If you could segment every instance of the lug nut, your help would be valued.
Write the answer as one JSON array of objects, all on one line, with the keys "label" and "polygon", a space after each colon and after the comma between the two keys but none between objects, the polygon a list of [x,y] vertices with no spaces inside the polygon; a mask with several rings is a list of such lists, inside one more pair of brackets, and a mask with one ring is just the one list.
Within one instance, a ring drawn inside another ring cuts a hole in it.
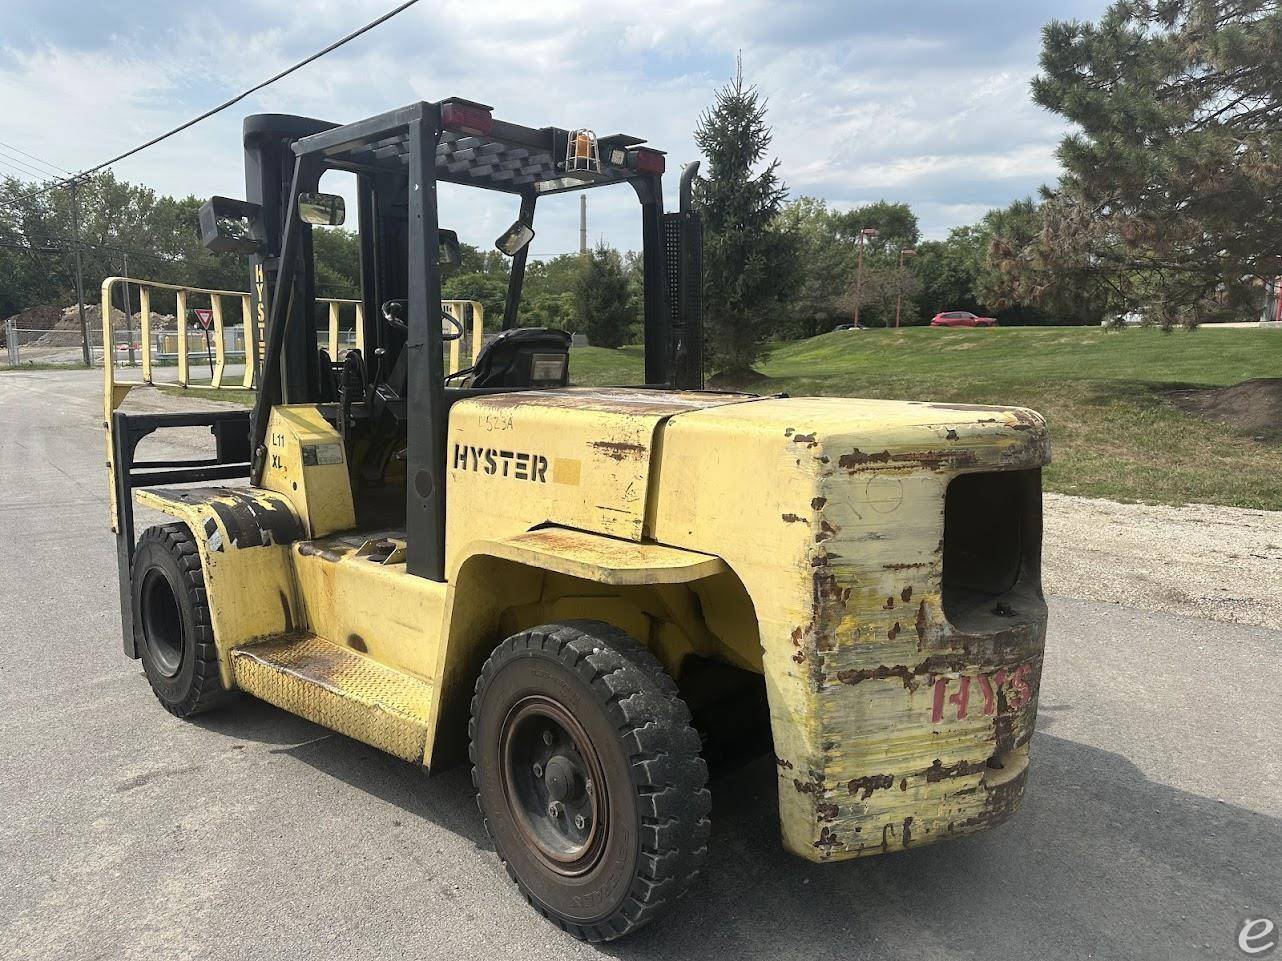
[{"label": "lug nut", "polygon": [[582,830],[586,827],[586,818],[581,814],[575,816],[574,822],[577,829]]},{"label": "lug nut", "polygon": [[552,801],[548,807],[548,816],[554,819],[559,818],[562,812],[562,805],[556,801]]},{"label": "lug nut", "polygon": [[552,745],[554,739],[551,731],[545,730],[543,733],[543,740],[546,745]]},{"label": "lug nut", "polygon": [[535,777],[541,778],[543,775],[543,768],[541,764],[535,763],[532,770]]}]

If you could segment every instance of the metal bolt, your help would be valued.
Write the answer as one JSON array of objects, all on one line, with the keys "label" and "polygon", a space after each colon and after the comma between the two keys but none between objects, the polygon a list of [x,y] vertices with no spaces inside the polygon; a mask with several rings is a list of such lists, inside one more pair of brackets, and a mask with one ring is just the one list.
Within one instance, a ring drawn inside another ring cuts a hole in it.
[{"label": "metal bolt", "polygon": [[575,816],[574,822],[577,829],[582,830],[586,827],[586,818],[581,814]]},{"label": "metal bolt", "polygon": [[543,733],[543,740],[545,744],[549,746],[553,744],[553,736],[551,731],[545,730]]},{"label": "metal bolt", "polygon": [[556,819],[562,814],[562,805],[556,801],[552,801],[548,807],[548,813],[549,817]]},{"label": "metal bolt", "polygon": [[533,773],[535,777],[543,777],[543,768],[541,764],[535,763],[533,766]]}]

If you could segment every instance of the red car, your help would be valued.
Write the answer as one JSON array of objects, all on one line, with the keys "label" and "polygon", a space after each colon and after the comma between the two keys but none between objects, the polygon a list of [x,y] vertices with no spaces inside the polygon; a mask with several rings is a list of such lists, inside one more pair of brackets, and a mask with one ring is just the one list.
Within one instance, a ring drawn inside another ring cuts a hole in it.
[{"label": "red car", "polygon": [[932,319],[930,326],[935,327],[997,327],[997,319],[990,317],[980,317],[968,311],[948,311],[939,313]]}]

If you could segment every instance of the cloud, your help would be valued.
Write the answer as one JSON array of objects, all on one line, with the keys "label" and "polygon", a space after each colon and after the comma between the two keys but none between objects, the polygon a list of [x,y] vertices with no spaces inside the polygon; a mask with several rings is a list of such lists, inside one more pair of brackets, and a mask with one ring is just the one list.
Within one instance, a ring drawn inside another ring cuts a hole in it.
[{"label": "cloud", "polygon": [[[240,122],[252,112],[300,113],[346,123],[414,101],[456,94],[495,105],[496,116],[532,125],[589,126],[601,134],[628,131],[669,152],[668,203],[673,204],[681,163],[697,158],[692,127],[741,52],[746,75],[768,100],[782,172],[794,195],[813,194],[841,208],[882,198],[912,203],[928,236],[937,236],[1056,177],[1055,145],[1065,128],[1030,102],[1026,85],[1036,69],[1041,24],[1053,17],[1097,17],[1105,0],[1045,2],[922,0],[916,3],[764,0],[658,0],[642,5],[609,0],[438,0],[419,4],[342,49],[196,128],[119,165],[118,175],[176,194],[243,194]],[[216,4],[140,0],[123,8],[54,1],[9,10],[0,50],[0,101],[6,105],[3,139],[71,170],[91,165],[205,109],[385,11],[392,0],[287,4],[262,0]],[[488,244],[516,213],[512,197],[444,189],[441,216],[471,242]],[[595,192],[589,196],[589,235],[626,248],[639,246],[639,216],[627,189]],[[535,255],[550,255],[578,248],[578,199],[570,195],[541,204]]]}]

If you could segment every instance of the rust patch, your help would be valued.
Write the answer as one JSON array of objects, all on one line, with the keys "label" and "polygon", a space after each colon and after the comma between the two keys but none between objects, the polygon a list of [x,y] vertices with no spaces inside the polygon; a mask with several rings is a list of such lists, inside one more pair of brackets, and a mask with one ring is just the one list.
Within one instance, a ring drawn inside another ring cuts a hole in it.
[{"label": "rust patch", "polygon": [[848,685],[855,685],[869,679],[885,679],[893,677],[900,678],[905,688],[912,689],[916,688],[918,680],[907,666],[897,666],[893,667],[882,665],[871,669],[849,670],[838,671],[836,677],[839,682]]},{"label": "rust patch", "polygon": [[964,411],[1004,411],[1009,410],[1000,406],[957,403],[930,403],[926,405],[929,409]]},{"label": "rust patch", "polygon": [[648,448],[644,445],[635,443],[606,441],[592,441],[589,446],[615,461],[620,462],[630,457],[637,458],[642,458],[648,455]]},{"label": "rust patch", "polygon": [[809,522],[804,518],[794,513],[785,513],[781,515],[782,520],[787,523],[796,523],[800,522],[809,526]]},{"label": "rust patch", "polygon": [[796,627],[791,634],[791,639],[794,646],[800,646],[804,632],[802,627]]},{"label": "rust patch", "polygon": [[932,765],[924,772],[927,783],[935,783],[947,779],[967,776],[983,772],[986,767],[986,762],[972,762],[960,761],[944,767],[939,759],[935,759]]},{"label": "rust patch", "polygon": [[827,502],[826,497],[821,496],[817,496],[811,500],[811,508],[817,511],[823,509]]},{"label": "rust patch", "polygon": [[905,849],[911,844],[912,837],[911,827],[915,818],[909,816],[904,818],[902,826],[902,842]]},{"label": "rust patch", "polygon": [[821,821],[831,821],[837,819],[839,812],[839,808],[837,804],[829,802],[820,802],[815,805],[816,820]]},{"label": "rust patch", "polygon": [[915,629],[918,637],[919,643],[924,643],[927,625],[926,604],[925,599],[922,598],[919,605],[915,621]]},{"label": "rust patch", "polygon": [[949,428],[946,433],[945,438],[946,440],[955,441],[959,439],[957,433],[955,429]]},{"label": "rust patch", "polygon": [[893,596],[887,596],[886,601],[882,608],[884,610],[892,610],[894,607],[894,600]]},{"label": "rust patch", "polygon": [[794,768],[792,762],[776,756],[776,763],[781,769],[790,770]]},{"label": "rust patch", "polygon": [[343,555],[331,549],[319,546],[311,542],[303,542],[298,547],[298,553],[302,556],[317,556],[326,561],[331,562],[337,562],[341,560]]},{"label": "rust patch", "polygon": [[821,543],[835,536],[840,529],[831,524],[825,519],[820,518],[820,530],[815,534],[815,543]]},{"label": "rust patch", "polygon": [[901,593],[901,600],[906,603],[910,601],[913,593],[913,590],[911,586],[906,586]]},{"label": "rust patch", "polygon": [[848,782],[847,789],[851,795],[861,794],[860,800],[867,800],[876,790],[890,788],[894,782],[893,776],[886,774],[872,775],[854,779]]},{"label": "rust patch", "polygon": [[900,632],[901,628],[900,622],[896,621],[887,633],[888,640],[894,641]]},{"label": "rust patch", "polygon": [[937,471],[945,469],[974,466],[978,461],[975,451],[966,448],[940,451],[930,450],[893,453],[886,451],[867,453],[857,449],[850,453],[839,456],[838,466],[852,473],[857,472],[871,466],[900,465],[911,467],[918,466],[925,469]]},{"label": "rust patch", "polygon": [[929,566],[927,562],[916,562],[914,563],[889,563],[883,565],[883,569],[893,571],[900,571],[925,568]]},{"label": "rust patch", "polygon": [[794,778],[793,781],[794,786],[799,793],[808,794],[819,794],[821,790],[819,783],[809,782],[805,782],[798,778]]},{"label": "rust patch", "polygon": [[992,827],[1008,819],[1018,807],[1022,799],[1028,771],[1025,771],[1011,781],[993,788],[984,787],[987,795],[983,809],[974,816],[950,825],[956,831],[966,833]]},{"label": "rust patch", "polygon": [[792,438],[793,443],[804,443],[808,448],[812,448],[818,445],[815,433],[805,434],[796,433]]},{"label": "rust patch", "polygon": [[821,829],[820,837],[814,843],[815,847],[825,850],[829,850],[834,846],[838,844],[837,835],[827,827]]}]

